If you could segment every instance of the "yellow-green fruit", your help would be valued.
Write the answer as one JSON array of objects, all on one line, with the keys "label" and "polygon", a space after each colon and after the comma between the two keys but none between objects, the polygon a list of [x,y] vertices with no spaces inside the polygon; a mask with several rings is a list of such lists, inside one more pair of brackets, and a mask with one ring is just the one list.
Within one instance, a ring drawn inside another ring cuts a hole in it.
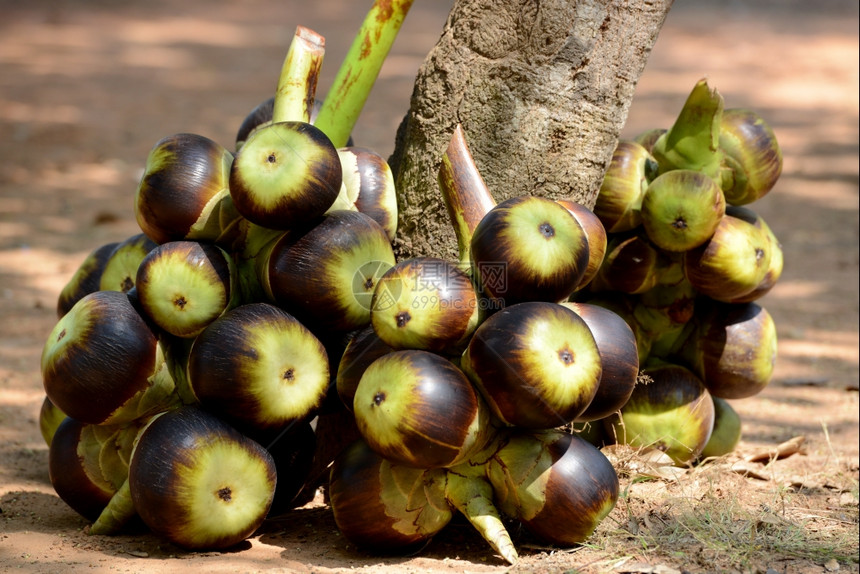
[{"label": "yellow-green fruit", "polygon": [[[127,294],[116,291],[97,291],[84,297],[57,323],[45,342],[41,357],[41,371],[46,394],[57,407],[69,416],[86,423],[99,424],[117,424],[130,421],[142,414],[138,409],[143,396],[161,380],[155,376],[160,368],[157,338],[147,323],[132,304]],[[169,393],[173,388],[172,381],[167,379],[164,391]]]},{"label": "yellow-green fruit", "polygon": [[595,292],[608,291],[616,291],[632,295],[646,292],[655,286],[659,280],[659,254],[656,248],[647,238],[639,234],[620,234],[611,236],[608,243],[606,254],[601,266],[590,285],[590,289]]},{"label": "yellow-green fruit", "polygon": [[256,531],[263,522],[273,501],[276,485],[276,466],[270,454],[260,445],[212,414],[197,406],[188,405],[162,414],[156,418],[141,433],[129,467],[129,489],[134,506],[144,523],[155,533],[183,548],[194,550],[229,548],[244,540]]},{"label": "yellow-green fruit", "polygon": [[271,304],[256,302],[236,307],[212,322],[197,336],[189,354],[188,375],[194,393],[203,406],[240,428],[256,430],[277,429],[293,423],[310,419],[322,404],[330,382],[329,360],[324,346],[311,331],[291,315]]},{"label": "yellow-green fruit", "polygon": [[342,451],[333,462],[330,475],[329,490],[332,512],[339,530],[348,541],[364,549],[387,552],[406,553],[425,543],[449,523],[454,513],[444,498],[444,471],[419,469],[394,463],[375,452],[362,440],[358,440]]},{"label": "yellow-green fruit", "polygon": [[642,370],[642,375],[651,379],[637,385],[629,400],[621,410],[620,415],[605,419],[618,442],[636,447],[655,448],[664,452],[679,466],[687,465],[698,457],[710,438],[714,424],[714,406],[711,396],[700,379],[691,371],[683,366],[662,362],[648,366]]},{"label": "yellow-green fruit", "polygon": [[236,289],[234,268],[232,258],[218,246],[193,241],[169,241],[156,247],[141,261],[136,277],[137,298],[146,314],[161,328],[172,335],[180,337],[194,337],[229,308]]},{"label": "yellow-green fruit", "polygon": [[337,149],[343,172],[343,182],[337,199],[330,209],[355,209],[370,216],[384,228],[391,241],[395,239],[398,220],[398,209],[395,185],[392,171],[387,161],[378,153],[367,148],[351,146]]},{"label": "yellow-green fruit", "polygon": [[647,149],[637,142],[622,140],[617,143],[594,204],[594,213],[602,222],[608,233],[617,233],[634,229],[641,223],[641,209],[642,199],[649,182],[656,174],[657,166],[656,162]]},{"label": "yellow-green fruit", "polygon": [[743,219],[726,214],[720,221],[712,237],[705,244],[684,253],[684,267],[687,278],[698,292],[718,301],[729,301],[736,300],[750,293],[760,285],[769,270],[774,247],[766,232]]},{"label": "yellow-green fruit", "polygon": [[715,416],[714,429],[708,442],[700,454],[700,459],[723,456],[734,451],[742,436],[742,425],[740,416],[727,400],[712,396],[714,403]]},{"label": "yellow-green fruit", "polygon": [[605,256],[608,240],[606,229],[601,221],[594,212],[578,202],[563,199],[557,201],[571,213],[586,233],[589,249],[588,265],[585,272],[575,290],[580,290],[590,283],[599,270]]},{"label": "yellow-green fruit", "polygon": [[419,349],[448,354],[460,354],[478,324],[479,308],[478,296],[468,274],[460,269],[456,264],[436,257],[415,257],[398,262],[378,280],[371,303],[371,323],[379,338],[393,348],[402,349],[406,348]]},{"label": "yellow-green fruit", "polygon": [[698,313],[700,323],[695,335],[688,340],[680,351],[680,355],[698,374],[712,395],[728,399],[748,398],[761,392],[771,381],[778,350],[777,332],[773,318],[764,307],[754,302],[736,304],[714,303],[708,308],[701,308]]},{"label": "yellow-green fruit", "polygon": [[99,464],[99,458],[102,448],[98,435],[98,425],[91,425],[67,416],[57,427],[49,448],[48,472],[51,483],[59,498],[76,512],[89,520],[96,520],[117,490],[116,486],[104,476]]},{"label": "yellow-green fruit", "polygon": [[728,205],[726,212],[732,216],[744,219],[762,230],[766,234],[771,254],[770,262],[764,277],[758,285],[750,292],[732,299],[731,303],[741,303],[754,301],[766,295],[776,284],[782,275],[784,264],[784,255],[781,243],[775,234],[762,217],[747,206],[736,206]]},{"label": "yellow-green fruit", "polygon": [[652,181],[646,190],[642,202],[641,210],[642,224],[650,240],[664,251],[681,252],[697,247],[710,239],[725,212],[725,200],[721,189],[713,179],[698,171],[678,169],[664,173]]},{"label": "yellow-green fruit", "polygon": [[271,124],[252,132],[237,154],[231,166],[229,188],[236,210],[250,221],[267,228],[286,230],[320,216],[330,208],[339,194],[342,182],[342,169],[336,149],[324,133],[309,123],[292,121]]},{"label": "yellow-green fruit", "polygon": [[484,446],[489,437],[489,412],[464,373],[450,361],[436,354],[420,350],[400,350],[383,355],[372,363],[365,371],[355,392],[353,407],[356,423],[364,438],[375,451],[393,462],[419,468],[448,467],[461,462],[474,451]]},{"label": "yellow-green fruit", "polygon": [[379,278],[395,264],[395,255],[385,230],[370,216],[360,212],[345,210],[331,211],[309,229],[301,233],[287,233],[275,243],[264,265],[262,282],[271,300],[298,318],[315,332],[344,333],[361,328],[370,323],[371,301]]},{"label": "yellow-green fruit", "polygon": [[601,356],[593,334],[584,319],[565,305],[546,302],[525,302],[504,308],[487,318],[476,330],[460,362],[462,368],[479,390],[498,419],[508,425],[534,429],[555,428],[571,422],[584,412],[596,395],[602,372]]},{"label": "yellow-green fruit", "polygon": [[751,203],[766,195],[774,186],[782,173],[783,159],[782,152],[772,129],[759,114],[749,109],[731,108],[724,111],[721,122],[719,143],[723,156],[722,182],[726,200],[731,205],[742,205]]},{"label": "yellow-green fruit", "polygon": [[354,396],[362,375],[368,366],[379,357],[395,350],[378,337],[372,325],[368,325],[351,335],[341,355],[336,374],[336,387],[337,393],[345,407],[351,411],[353,407]]},{"label": "yellow-green fruit", "polygon": [[585,303],[565,302],[563,305],[571,309],[585,321],[596,342],[601,361],[602,370],[597,392],[585,411],[578,416],[576,421],[594,421],[606,417],[620,409],[628,400],[636,383],[639,369],[639,357],[636,337],[632,329],[622,317],[609,309],[597,305]]},{"label": "yellow-green fruit", "polygon": [[46,444],[50,447],[52,440],[57,428],[67,416],[46,396],[45,396],[40,407],[39,416],[39,424],[40,432]]},{"label": "yellow-green fruit", "polygon": [[142,260],[158,244],[141,232],[127,238],[116,245],[105,264],[100,277],[98,290],[104,290],[119,291],[125,293],[129,292],[135,285],[137,270]]},{"label": "yellow-green fruit", "polygon": [[90,252],[80,264],[73,275],[60,292],[57,303],[57,316],[61,317],[70,310],[73,305],[82,297],[100,288],[101,275],[108,260],[119,242],[110,242],[102,245]]},{"label": "yellow-green fruit", "polygon": [[230,169],[233,159],[231,152],[211,139],[192,133],[179,133],[164,138],[156,143],[148,155],[143,175],[135,194],[134,211],[137,222],[143,232],[156,243],[188,239],[215,240],[221,231],[218,215],[219,201],[229,193],[228,188]]},{"label": "yellow-green fruit", "polygon": [[513,435],[490,460],[487,466],[487,474],[493,486],[496,501],[502,511],[519,519],[527,529],[546,542],[565,547],[584,542],[615,506],[619,492],[618,478],[612,464],[597,448],[579,436],[556,431],[547,431],[538,433],[518,433]]},{"label": "yellow-green fruit", "polygon": [[478,283],[482,295],[495,303],[510,305],[526,301],[546,301],[557,302],[567,299],[580,283],[586,272],[589,258],[588,236],[576,219],[566,208],[552,200],[536,196],[518,196],[499,203],[486,214],[474,230],[470,246],[473,279]]}]

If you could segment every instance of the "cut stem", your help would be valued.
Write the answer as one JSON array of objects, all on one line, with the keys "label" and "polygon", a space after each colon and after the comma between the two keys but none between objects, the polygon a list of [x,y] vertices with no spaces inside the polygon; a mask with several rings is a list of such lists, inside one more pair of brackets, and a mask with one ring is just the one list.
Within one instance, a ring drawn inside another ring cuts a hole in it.
[{"label": "cut stem", "polygon": [[316,117],[314,125],[319,128],[329,137],[336,147],[345,146],[354,127],[391,47],[414,0],[375,0],[352,44]]},{"label": "cut stem", "polygon": [[325,49],[325,38],[307,27],[298,26],[285,59],[279,79],[274,101],[272,122],[295,121],[309,122],[314,104],[317,84]]}]

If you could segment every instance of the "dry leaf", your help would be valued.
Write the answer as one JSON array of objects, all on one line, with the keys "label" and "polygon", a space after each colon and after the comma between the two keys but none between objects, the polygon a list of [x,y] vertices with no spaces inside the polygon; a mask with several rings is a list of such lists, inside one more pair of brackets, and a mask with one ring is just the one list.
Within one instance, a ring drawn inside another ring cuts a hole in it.
[{"label": "dry leaf", "polygon": [[631,518],[628,522],[628,530],[631,534],[636,535],[639,533],[639,525],[636,519]]},{"label": "dry leaf", "polygon": [[757,526],[767,525],[776,526],[783,524],[783,520],[775,514],[769,512],[765,512],[760,516],[758,517]]},{"label": "dry leaf", "polygon": [[806,439],[804,435],[800,435],[792,438],[780,444],[775,448],[749,455],[744,459],[749,462],[768,462],[788,457],[798,453],[805,454],[804,444]]},{"label": "dry leaf", "polygon": [[639,450],[635,450],[627,445],[611,445],[600,449],[619,472],[625,473],[634,478],[641,477],[667,480],[672,481],[677,480],[687,469],[676,466],[671,457],[664,452],[654,448]]},{"label": "dry leaf", "polygon": [[647,563],[639,562],[627,564],[620,569],[615,571],[619,574],[681,574],[681,571],[671,567],[662,564],[654,566]]},{"label": "dry leaf", "polygon": [[770,480],[770,477],[760,472],[760,468],[753,465],[746,461],[739,461],[731,465],[731,471],[735,473],[743,476],[760,480]]}]

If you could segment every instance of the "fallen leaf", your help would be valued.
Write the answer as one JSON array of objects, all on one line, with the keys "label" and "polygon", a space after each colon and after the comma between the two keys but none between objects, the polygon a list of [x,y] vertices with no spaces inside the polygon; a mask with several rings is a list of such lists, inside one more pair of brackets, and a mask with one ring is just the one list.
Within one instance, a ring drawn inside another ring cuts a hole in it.
[{"label": "fallen leaf", "polygon": [[776,515],[769,512],[765,512],[758,517],[757,526],[767,525],[776,526],[783,524],[784,521]]},{"label": "fallen leaf", "polygon": [[615,571],[619,574],[681,574],[681,571],[671,567],[662,564],[658,565],[652,565],[642,562],[637,562],[633,563],[627,564],[622,568]]},{"label": "fallen leaf", "polygon": [[672,481],[677,480],[687,469],[676,466],[672,458],[663,451],[653,448],[637,450],[633,449],[627,445],[611,445],[601,449],[616,469],[633,477],[661,479]]},{"label": "fallen leaf", "polygon": [[856,495],[851,492],[844,492],[840,494],[839,503],[840,506],[858,506],[858,499]]},{"label": "fallen leaf", "polygon": [[800,435],[792,438],[778,445],[774,448],[749,455],[744,459],[749,462],[768,462],[772,460],[776,460],[788,457],[798,453],[805,454],[804,444],[806,439],[804,435]]},{"label": "fallen leaf", "polygon": [[770,480],[770,477],[761,473],[759,468],[746,461],[739,461],[731,465],[731,471],[735,473],[743,476],[760,480]]}]

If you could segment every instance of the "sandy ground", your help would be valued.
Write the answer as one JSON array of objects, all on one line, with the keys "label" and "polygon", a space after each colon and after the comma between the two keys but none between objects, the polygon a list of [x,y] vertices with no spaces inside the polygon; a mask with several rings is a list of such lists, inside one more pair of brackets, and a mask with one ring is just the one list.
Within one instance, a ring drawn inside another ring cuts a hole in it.
[{"label": "sandy ground", "polygon": [[[143,531],[111,538],[86,535],[87,522],[57,498],[47,477],[47,450],[36,425],[43,394],[38,364],[41,347],[54,322],[57,294],[86,254],[98,245],[138,233],[130,204],[148,149],[163,136],[182,131],[197,132],[229,146],[245,113],[272,93],[294,26],[305,25],[326,36],[328,65],[324,65],[321,87],[329,83],[364,13],[364,3],[329,0],[313,2],[212,1],[111,3],[103,0],[0,2],[0,316],[0,572],[151,572],[164,574],[202,568],[210,572],[500,572],[508,569],[465,524],[455,523],[415,557],[384,558],[361,553],[342,540],[327,509],[318,501],[271,524],[235,552],[187,554]],[[806,438],[806,453],[773,463],[771,481],[726,477],[724,487],[740,492],[771,493],[794,480],[819,485],[802,503],[821,512],[847,504],[848,529],[857,529],[858,403],[858,6],[847,0],[815,2],[686,0],[674,6],[638,87],[624,136],[655,127],[668,127],[695,82],[703,76],[724,95],[728,107],[753,107],[773,125],[784,152],[784,175],[772,193],[754,205],[782,241],[787,263],[780,283],[761,301],[776,320],[780,343],[774,380],[759,396],[735,402],[746,426],[739,453],[770,447],[798,435]],[[407,107],[416,68],[437,39],[451,2],[415,2],[355,131],[356,141],[389,155],[395,130]],[[525,548],[516,572],[617,571],[603,556]],[[675,560],[663,550],[644,550],[632,556],[643,573],[664,564],[706,573],[708,566]],[[757,563],[761,572],[823,572],[834,566],[808,561],[774,564],[764,551]],[[841,571],[857,571],[857,555],[841,565]],[[609,518],[622,524],[621,506]]]}]

